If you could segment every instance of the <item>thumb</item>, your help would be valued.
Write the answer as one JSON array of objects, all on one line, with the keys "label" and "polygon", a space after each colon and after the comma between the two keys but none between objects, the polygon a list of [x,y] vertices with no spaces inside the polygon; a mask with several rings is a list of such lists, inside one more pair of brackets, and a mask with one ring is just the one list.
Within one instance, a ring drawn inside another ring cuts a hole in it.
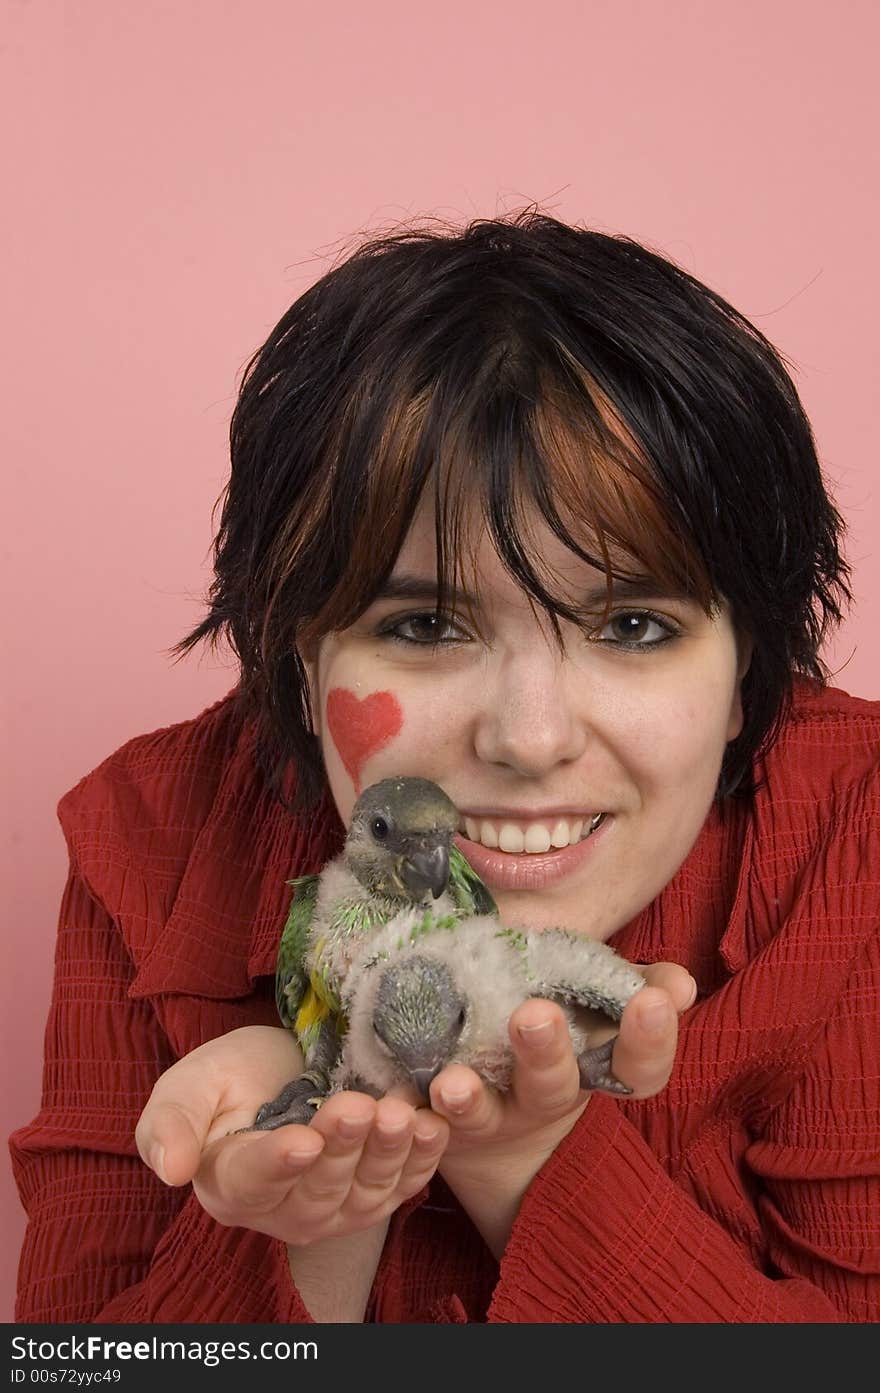
[{"label": "thumb", "polygon": [[697,995],[697,983],[688,971],[682,966],[673,962],[662,961],[651,965],[637,964],[638,969],[644,977],[648,986],[661,988],[669,995],[676,1010],[680,1014],[693,1005]]},{"label": "thumb", "polygon": [[223,1086],[211,1059],[210,1049],[216,1050],[218,1041],[198,1047],[168,1069],[156,1082],[135,1129],[135,1143],[142,1159],[164,1183],[174,1186],[187,1184],[196,1173],[211,1127],[222,1104]]},{"label": "thumb", "polygon": [[183,1185],[194,1178],[205,1147],[217,1138],[252,1123],[260,1103],[275,1096],[283,1084],[302,1073],[302,1055],[289,1030],[264,1026],[245,1026],[201,1044],[167,1070],[156,1083],[135,1129],[135,1141],[141,1157],[167,1185]]},{"label": "thumb", "polygon": [[135,1129],[135,1140],[139,1154],[144,1161],[165,1184],[179,1186],[188,1183],[194,1176],[198,1168],[207,1130],[180,1105],[172,1101],[156,1100],[154,1091]]}]

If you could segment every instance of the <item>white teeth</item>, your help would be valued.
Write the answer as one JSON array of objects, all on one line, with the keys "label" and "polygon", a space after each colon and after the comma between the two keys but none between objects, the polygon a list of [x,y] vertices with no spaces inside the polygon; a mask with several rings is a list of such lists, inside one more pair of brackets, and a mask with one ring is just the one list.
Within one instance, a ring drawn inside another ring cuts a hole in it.
[{"label": "white teeth", "polygon": [[550,834],[551,845],[556,848],[564,848],[570,844],[569,824],[561,818],[554,826]]},{"label": "white teeth", "polygon": [[498,849],[511,854],[539,854],[573,845],[591,835],[604,820],[606,814],[599,812],[588,819],[582,818],[571,819],[559,818],[550,825],[536,822],[523,827],[510,823],[496,823],[486,819],[464,818],[461,830],[466,832],[468,838],[491,849]]},{"label": "white teeth", "polygon": [[539,824],[533,824],[526,831],[524,841],[524,851],[531,853],[543,853],[550,850],[551,842],[550,834],[547,828]]},{"label": "white teeth", "polygon": [[479,828],[479,839],[484,846],[493,849],[497,848],[498,844],[498,835],[493,825],[487,821],[482,821]]},{"label": "white teeth", "polygon": [[498,848],[509,853],[522,853],[525,848],[525,838],[523,832],[513,824],[503,824],[500,829],[498,839]]}]

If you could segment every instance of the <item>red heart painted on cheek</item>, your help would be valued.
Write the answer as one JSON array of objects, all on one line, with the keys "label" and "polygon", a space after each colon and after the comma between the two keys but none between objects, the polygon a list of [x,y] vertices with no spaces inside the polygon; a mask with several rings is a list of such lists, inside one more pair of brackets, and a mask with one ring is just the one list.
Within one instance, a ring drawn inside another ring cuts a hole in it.
[{"label": "red heart painted on cheek", "polygon": [[326,704],[326,718],[330,732],[343,764],[353,781],[356,793],[361,794],[360,775],[364,763],[398,734],[403,725],[403,714],[397,699],[388,691],[375,692],[361,700],[353,691],[335,687],[328,694]]}]

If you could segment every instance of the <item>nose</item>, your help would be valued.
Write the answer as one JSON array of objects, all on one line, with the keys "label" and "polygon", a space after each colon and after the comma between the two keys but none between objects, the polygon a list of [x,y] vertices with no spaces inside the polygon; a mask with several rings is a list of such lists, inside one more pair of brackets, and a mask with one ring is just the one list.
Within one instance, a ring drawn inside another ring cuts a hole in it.
[{"label": "nose", "polygon": [[505,654],[498,664],[495,681],[487,683],[473,743],[478,757],[486,763],[504,765],[526,777],[540,777],[559,764],[577,760],[584,751],[586,738],[583,692],[584,675],[575,673],[571,664],[548,639],[536,639],[534,643]]}]

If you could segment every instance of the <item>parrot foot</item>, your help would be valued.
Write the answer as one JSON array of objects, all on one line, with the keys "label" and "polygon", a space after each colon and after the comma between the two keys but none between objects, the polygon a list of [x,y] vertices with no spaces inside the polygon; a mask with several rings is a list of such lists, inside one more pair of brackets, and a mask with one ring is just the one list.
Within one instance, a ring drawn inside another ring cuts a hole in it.
[{"label": "parrot foot", "polygon": [[285,1125],[294,1124],[307,1125],[324,1099],[319,1081],[307,1074],[287,1084],[277,1097],[261,1106],[251,1127],[243,1130],[273,1130]]},{"label": "parrot foot", "polygon": [[603,1091],[619,1095],[630,1095],[633,1090],[615,1077],[610,1068],[614,1043],[617,1037],[613,1038],[593,1049],[583,1051],[577,1059],[582,1087],[589,1090]]}]

